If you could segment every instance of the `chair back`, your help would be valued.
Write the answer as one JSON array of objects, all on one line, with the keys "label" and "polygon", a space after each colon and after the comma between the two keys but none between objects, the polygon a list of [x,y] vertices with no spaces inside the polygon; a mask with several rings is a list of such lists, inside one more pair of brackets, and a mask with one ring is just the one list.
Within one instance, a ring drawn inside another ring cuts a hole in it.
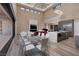
[{"label": "chair back", "polygon": [[25,31],[21,32],[20,34],[22,38],[23,40],[26,35],[27,38],[27,32],[23,32]]}]

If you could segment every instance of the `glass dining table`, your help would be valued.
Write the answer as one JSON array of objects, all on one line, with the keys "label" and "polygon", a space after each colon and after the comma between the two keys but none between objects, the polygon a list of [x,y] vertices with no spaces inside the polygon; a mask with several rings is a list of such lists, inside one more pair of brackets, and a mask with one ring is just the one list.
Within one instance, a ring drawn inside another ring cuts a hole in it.
[{"label": "glass dining table", "polygon": [[[48,48],[47,43],[46,41],[48,41],[47,39],[38,36],[31,36],[28,39],[35,46],[35,50],[33,50],[34,53],[36,53],[36,52],[34,52],[36,50],[37,52],[39,51],[40,54],[45,56],[45,55],[48,55],[49,54],[43,53],[46,52],[46,49]],[[37,45],[41,45],[41,47],[40,48],[41,50],[40,50],[37,48]],[[39,50],[37,51],[37,50]]]},{"label": "glass dining table", "polygon": [[41,40],[43,39],[37,36],[30,36],[28,39],[35,47],[39,44],[41,44]]}]

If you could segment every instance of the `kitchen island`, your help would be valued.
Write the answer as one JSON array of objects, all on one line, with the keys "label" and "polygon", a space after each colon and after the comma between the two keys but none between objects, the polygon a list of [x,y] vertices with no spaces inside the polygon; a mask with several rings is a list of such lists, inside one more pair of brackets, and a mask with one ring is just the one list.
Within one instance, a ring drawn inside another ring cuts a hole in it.
[{"label": "kitchen island", "polygon": [[66,31],[56,31],[54,32],[48,32],[49,36],[49,41],[52,42],[58,43],[59,42],[63,40],[68,39],[68,32]]}]

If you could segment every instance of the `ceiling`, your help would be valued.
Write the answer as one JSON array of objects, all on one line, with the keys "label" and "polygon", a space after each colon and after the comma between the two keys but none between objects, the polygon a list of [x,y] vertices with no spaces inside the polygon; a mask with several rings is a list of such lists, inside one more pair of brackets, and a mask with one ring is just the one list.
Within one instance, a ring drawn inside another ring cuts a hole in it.
[{"label": "ceiling", "polygon": [[0,16],[4,14],[0,8]]},{"label": "ceiling", "polygon": [[40,11],[45,11],[47,9],[51,6],[52,6],[53,3],[24,3],[24,5],[26,5],[35,9],[42,10]]},{"label": "ceiling", "polygon": [[1,9],[0,10],[0,17],[7,17]]},{"label": "ceiling", "polygon": [[51,4],[49,3],[26,3],[29,5],[35,8],[45,9],[46,8]]}]

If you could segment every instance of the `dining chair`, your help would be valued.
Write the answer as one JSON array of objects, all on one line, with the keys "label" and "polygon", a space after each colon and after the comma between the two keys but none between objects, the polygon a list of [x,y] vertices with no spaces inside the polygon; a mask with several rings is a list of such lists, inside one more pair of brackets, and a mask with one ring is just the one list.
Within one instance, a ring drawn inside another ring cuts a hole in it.
[{"label": "dining chair", "polygon": [[26,36],[27,38],[27,32],[24,31],[20,33],[21,38],[24,39],[25,39]]},{"label": "dining chair", "polygon": [[[30,50],[34,49],[34,45],[32,44],[31,43],[26,36],[27,36],[27,32],[21,32],[20,35],[22,40],[23,46],[22,44],[23,48],[23,53],[24,55]],[[27,51],[27,52],[26,53],[26,51]]]},{"label": "dining chair", "polygon": [[32,53],[30,51],[36,47],[31,43],[31,42],[27,40],[25,42],[23,39],[23,53],[24,55]]}]

